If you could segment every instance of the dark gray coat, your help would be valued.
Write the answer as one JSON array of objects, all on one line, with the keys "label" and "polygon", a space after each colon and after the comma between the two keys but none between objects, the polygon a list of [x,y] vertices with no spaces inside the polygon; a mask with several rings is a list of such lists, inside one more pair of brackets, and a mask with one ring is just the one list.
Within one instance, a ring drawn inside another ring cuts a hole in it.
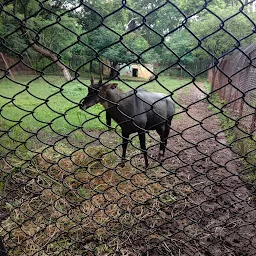
[{"label": "dark gray coat", "polygon": [[106,90],[106,97],[107,101],[103,103],[104,107],[106,108],[108,113],[121,127],[124,132],[129,134],[137,132],[148,130],[154,130],[161,126],[170,121],[175,111],[175,107],[174,103],[171,98],[164,94],[163,93],[149,92],[143,89],[139,89],[136,91],[133,90],[125,93],[121,91],[117,88],[110,90]]}]

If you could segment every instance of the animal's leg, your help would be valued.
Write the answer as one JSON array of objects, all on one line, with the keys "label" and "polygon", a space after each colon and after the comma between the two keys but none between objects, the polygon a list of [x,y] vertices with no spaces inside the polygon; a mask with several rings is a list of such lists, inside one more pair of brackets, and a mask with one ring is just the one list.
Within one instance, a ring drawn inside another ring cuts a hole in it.
[{"label": "animal's leg", "polygon": [[163,157],[165,152],[166,147],[169,134],[170,130],[171,123],[173,118],[173,116],[169,118],[168,123],[167,121],[165,125],[164,136],[164,146]]},{"label": "animal's leg", "polygon": [[169,135],[171,122],[173,117],[170,117],[168,121],[169,122],[166,122],[163,133],[162,134],[164,135],[160,135],[162,143],[163,141],[162,148],[160,143],[160,147],[159,158],[159,161],[161,157],[164,157],[166,147],[168,138]]},{"label": "animal's leg", "polygon": [[169,134],[170,130],[170,127],[168,123],[166,123],[164,133],[164,139],[163,137],[164,144],[163,151],[163,155],[164,157],[166,147]]},{"label": "animal's leg", "polygon": [[108,128],[111,128],[111,116],[107,111],[106,113],[106,121]]},{"label": "animal's leg", "polygon": [[158,160],[161,161],[162,156],[164,155],[165,147],[165,142],[164,138],[165,126],[163,126],[161,127],[156,130],[160,137],[160,148],[158,156]]},{"label": "animal's leg", "polygon": [[169,124],[167,122],[165,125],[158,129],[157,130],[157,131],[160,136],[160,148],[158,158],[158,160],[162,162],[165,152],[166,147],[169,134],[170,128]]},{"label": "animal's leg", "polygon": [[144,156],[145,163],[146,169],[148,166],[148,161],[146,147],[145,137],[145,133],[141,133],[137,134],[139,135],[140,146],[143,152]]},{"label": "animal's leg", "polygon": [[129,134],[125,133],[122,132],[123,141],[122,146],[122,160],[120,166],[123,167],[124,167],[126,159],[125,160],[127,147],[128,144]]}]

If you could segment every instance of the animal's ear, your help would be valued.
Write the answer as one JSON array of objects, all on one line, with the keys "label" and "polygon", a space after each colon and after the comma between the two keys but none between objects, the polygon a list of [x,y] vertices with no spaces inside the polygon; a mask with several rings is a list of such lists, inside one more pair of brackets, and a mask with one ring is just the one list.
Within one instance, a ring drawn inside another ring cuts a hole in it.
[{"label": "animal's ear", "polygon": [[105,84],[102,86],[100,86],[100,88],[101,90],[114,89],[116,88],[118,84],[116,83],[112,83],[114,84]]},{"label": "animal's ear", "polygon": [[114,89],[119,85],[116,83],[112,83],[114,84],[108,84],[108,88],[113,89]]}]

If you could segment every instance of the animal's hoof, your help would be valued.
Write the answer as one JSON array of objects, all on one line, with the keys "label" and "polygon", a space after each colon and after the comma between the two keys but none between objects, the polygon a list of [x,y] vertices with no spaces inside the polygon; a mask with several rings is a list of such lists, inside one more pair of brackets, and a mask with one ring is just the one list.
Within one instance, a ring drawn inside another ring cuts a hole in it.
[{"label": "animal's hoof", "polygon": [[122,168],[125,167],[125,163],[129,160],[123,159],[122,160],[118,165],[118,166]]},{"label": "animal's hoof", "polygon": [[163,150],[160,150],[159,154],[158,155],[158,161],[162,162],[164,157],[164,153]]},{"label": "animal's hoof", "polygon": [[163,155],[159,155],[157,160],[160,166],[162,166],[165,159]]},{"label": "animal's hoof", "polygon": [[123,162],[122,162],[118,164],[118,167],[122,167],[121,168],[125,167],[125,163]]},{"label": "animal's hoof", "polygon": [[158,160],[159,162],[163,162],[163,155],[158,155],[157,161]]}]

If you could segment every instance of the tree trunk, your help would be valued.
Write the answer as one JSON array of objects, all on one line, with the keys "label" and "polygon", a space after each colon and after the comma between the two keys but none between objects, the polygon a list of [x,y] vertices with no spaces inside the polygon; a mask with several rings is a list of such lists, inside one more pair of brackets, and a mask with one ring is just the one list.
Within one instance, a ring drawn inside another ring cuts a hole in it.
[{"label": "tree trunk", "polygon": [[90,61],[89,70],[90,73],[94,72],[93,71],[93,67],[92,63],[94,62]]},{"label": "tree trunk", "polygon": [[44,48],[43,47],[43,46],[38,45],[36,41],[35,43],[32,38],[30,36],[28,31],[26,31],[27,38],[32,48],[37,52],[43,55],[47,58],[52,60],[52,61],[56,63],[56,64],[62,72],[66,80],[68,81],[72,80],[72,76],[71,76],[67,67],[62,63],[60,61],[56,55],[52,52],[51,51]]},{"label": "tree trunk", "polygon": [[118,76],[118,73],[115,68],[116,68],[117,64],[118,63],[112,63],[111,68],[110,74],[110,78],[112,79]]},{"label": "tree trunk", "polygon": [[16,17],[17,9],[17,0],[14,0],[13,5],[13,13]]},{"label": "tree trunk", "polygon": [[103,66],[101,62],[99,60],[99,74],[102,75],[103,75]]},{"label": "tree trunk", "polygon": [[[22,29],[30,45],[33,49],[47,58],[51,60],[56,63],[56,64],[62,72],[66,80],[68,81],[72,80],[72,78],[67,67],[62,63],[61,63],[59,59],[54,52],[51,51],[41,46],[39,42],[33,40],[30,35],[28,30],[26,29],[27,25],[25,21],[22,28]],[[25,0],[24,4],[22,1],[22,3],[24,10],[24,18],[26,21],[27,15],[27,11],[28,5],[30,0]]]}]

